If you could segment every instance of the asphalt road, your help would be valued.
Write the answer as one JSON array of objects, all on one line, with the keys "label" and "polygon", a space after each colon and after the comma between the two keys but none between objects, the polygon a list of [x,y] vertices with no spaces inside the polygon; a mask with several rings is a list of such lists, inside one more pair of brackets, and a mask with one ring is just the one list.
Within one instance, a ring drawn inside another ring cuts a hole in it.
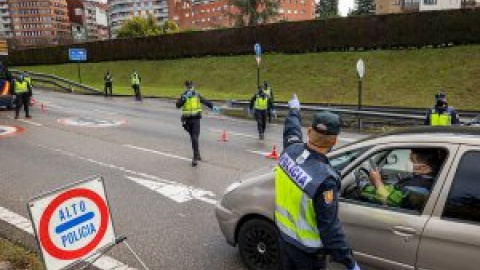
[{"label": "asphalt road", "polygon": [[[188,136],[180,124],[181,111],[176,109],[173,102],[152,99],[136,102],[131,98],[105,98],[101,96],[86,96],[36,91],[37,104],[32,107],[33,120],[13,120],[13,111],[0,111],[0,124],[26,128],[24,132],[11,136],[0,136],[0,206],[28,218],[26,204],[29,199],[45,192],[97,174],[104,176],[115,227],[117,234],[127,236],[132,247],[151,269],[245,269],[236,249],[226,243],[218,227],[214,213],[214,205],[228,185],[244,175],[275,162],[264,157],[263,153],[271,151],[273,144],[281,151],[282,125],[271,125],[267,128],[266,139],[262,141],[257,140],[256,125],[253,120],[233,119],[205,112],[202,122],[200,145],[203,160],[196,169],[190,166],[192,151]],[[140,265],[124,246],[120,244],[108,254],[132,267],[141,269]],[[362,135],[343,133],[340,144],[357,140]],[[88,123],[106,124],[117,121],[121,125],[112,127],[86,127]],[[229,142],[219,142],[221,130],[226,130],[229,135]],[[76,118],[81,126],[66,125],[71,118]]]}]

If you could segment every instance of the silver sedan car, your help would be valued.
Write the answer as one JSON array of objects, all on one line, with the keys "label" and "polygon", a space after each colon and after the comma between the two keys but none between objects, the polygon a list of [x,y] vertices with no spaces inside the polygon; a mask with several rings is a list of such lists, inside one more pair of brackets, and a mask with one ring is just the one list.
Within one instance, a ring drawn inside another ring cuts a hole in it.
[{"label": "silver sedan car", "polygon": [[[340,216],[349,242],[362,269],[379,270],[402,270],[411,269],[434,270],[480,270],[480,127],[419,127],[368,138],[342,147],[333,151],[328,155],[333,167],[341,173],[342,185],[340,204]],[[228,243],[233,246],[238,245],[240,255],[248,268],[257,270],[264,269],[281,269],[280,252],[277,241],[279,236],[274,221],[274,176],[272,168],[265,168],[228,187],[222,199],[216,206],[216,215],[221,229]],[[427,192],[420,196],[410,196],[407,203],[393,205],[380,200],[375,200],[363,194],[370,183],[369,174],[370,169],[380,169],[383,184],[404,188],[414,175],[412,156],[419,149],[427,149],[431,157],[415,162],[428,163],[432,170],[430,177],[431,181],[423,184]],[[334,269],[336,265],[330,265],[328,269]]]}]

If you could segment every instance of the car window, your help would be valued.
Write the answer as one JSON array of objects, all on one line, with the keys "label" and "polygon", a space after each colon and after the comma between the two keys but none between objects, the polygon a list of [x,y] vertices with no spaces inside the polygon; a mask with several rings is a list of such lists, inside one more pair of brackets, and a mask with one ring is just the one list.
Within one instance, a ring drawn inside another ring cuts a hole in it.
[{"label": "car window", "polygon": [[447,199],[446,205],[444,210],[443,217],[472,222],[480,222],[480,177],[479,179],[480,171],[480,151],[469,151],[464,154],[460,162],[454,177],[453,183]]},{"label": "car window", "polygon": [[360,148],[344,152],[340,154],[333,156],[329,158],[330,163],[335,170],[339,172],[340,172],[348,165],[355,160],[367,150],[371,147],[363,147],[361,148]]},{"label": "car window", "polygon": [[383,150],[370,156],[357,166],[342,179],[342,197],[348,201],[373,206],[385,207],[400,210],[412,211],[418,215],[422,212],[445,161],[447,150],[438,148],[390,148],[392,149]]}]

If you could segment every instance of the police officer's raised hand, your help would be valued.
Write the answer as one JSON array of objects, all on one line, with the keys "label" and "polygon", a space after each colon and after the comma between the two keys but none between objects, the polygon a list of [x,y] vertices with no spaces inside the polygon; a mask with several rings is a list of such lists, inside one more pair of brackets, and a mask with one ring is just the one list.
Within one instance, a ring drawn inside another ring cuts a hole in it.
[{"label": "police officer's raised hand", "polygon": [[361,270],[357,263],[355,263],[354,267],[347,270]]},{"label": "police officer's raised hand", "polygon": [[294,94],[292,98],[288,103],[289,108],[292,109],[300,109],[300,103],[296,94]]},{"label": "police officer's raised hand", "polygon": [[220,108],[216,106],[213,106],[212,111],[215,113],[220,113]]}]

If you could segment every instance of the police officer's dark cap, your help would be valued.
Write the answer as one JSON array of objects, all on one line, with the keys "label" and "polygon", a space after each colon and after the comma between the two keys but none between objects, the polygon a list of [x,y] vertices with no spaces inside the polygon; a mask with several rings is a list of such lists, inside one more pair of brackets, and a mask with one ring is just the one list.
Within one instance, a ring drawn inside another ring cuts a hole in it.
[{"label": "police officer's dark cap", "polygon": [[323,134],[328,135],[338,135],[340,132],[342,122],[340,117],[337,115],[328,111],[324,111],[322,112],[318,112],[313,115],[312,128],[316,131]]},{"label": "police officer's dark cap", "polygon": [[447,102],[446,98],[446,94],[441,92],[442,93],[437,93],[435,96],[436,101],[440,101]]}]

